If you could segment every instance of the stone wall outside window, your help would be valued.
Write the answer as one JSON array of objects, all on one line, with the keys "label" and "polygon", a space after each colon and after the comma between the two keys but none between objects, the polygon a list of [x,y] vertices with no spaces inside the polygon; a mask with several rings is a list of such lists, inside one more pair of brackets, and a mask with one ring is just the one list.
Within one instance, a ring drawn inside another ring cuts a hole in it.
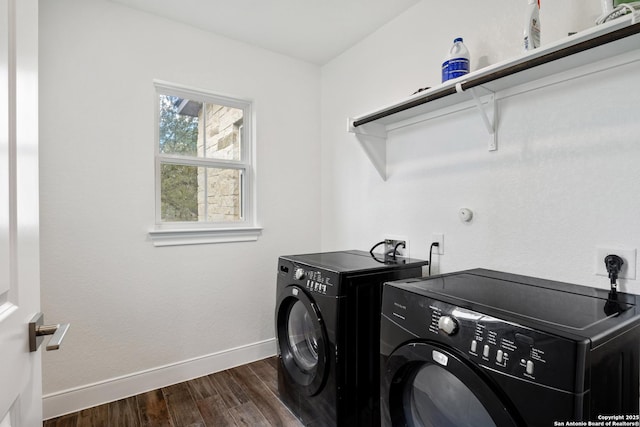
[{"label": "stone wall outside window", "polygon": [[[234,169],[207,168],[199,167],[198,172],[198,218],[207,222],[225,222],[241,220],[241,171]],[[204,108],[200,109],[198,119],[198,156],[209,158],[232,160],[239,160],[241,155],[241,130],[243,110],[239,109],[212,104],[204,103]],[[205,218],[205,196],[207,199],[208,205]],[[206,141],[206,154],[204,151]]]}]

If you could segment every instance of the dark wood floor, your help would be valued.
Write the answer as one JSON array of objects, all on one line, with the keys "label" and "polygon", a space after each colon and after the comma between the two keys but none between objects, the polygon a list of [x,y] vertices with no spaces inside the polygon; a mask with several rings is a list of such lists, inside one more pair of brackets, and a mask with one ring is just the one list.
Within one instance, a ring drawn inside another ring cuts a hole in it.
[{"label": "dark wood floor", "polygon": [[176,427],[271,426],[301,427],[302,425],[278,399],[277,382],[276,358],[273,357],[242,366],[163,388],[53,419],[44,422],[44,427],[124,427],[169,426]]}]

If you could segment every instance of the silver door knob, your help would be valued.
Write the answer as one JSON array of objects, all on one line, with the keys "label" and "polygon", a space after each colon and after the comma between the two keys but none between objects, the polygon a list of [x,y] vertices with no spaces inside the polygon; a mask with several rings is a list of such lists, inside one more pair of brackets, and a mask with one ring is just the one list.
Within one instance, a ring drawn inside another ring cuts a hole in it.
[{"label": "silver door knob", "polygon": [[65,335],[71,324],[62,324],[44,325],[44,318],[43,313],[37,313],[29,323],[29,343],[31,352],[37,351],[45,335],[52,335],[52,336],[46,347],[46,351],[56,350],[60,348]]}]

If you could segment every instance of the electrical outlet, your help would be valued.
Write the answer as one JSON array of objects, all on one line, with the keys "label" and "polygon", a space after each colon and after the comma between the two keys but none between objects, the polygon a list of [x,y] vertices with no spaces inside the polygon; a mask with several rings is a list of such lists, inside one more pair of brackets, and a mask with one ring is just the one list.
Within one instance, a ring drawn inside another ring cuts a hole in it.
[{"label": "electrical outlet", "polygon": [[636,257],[637,249],[614,247],[600,246],[596,247],[595,274],[598,275],[608,277],[608,273],[604,262],[605,256],[612,254],[619,256],[623,259],[624,263],[618,276],[619,279],[627,279],[636,280]]},{"label": "electrical outlet", "polygon": [[393,249],[399,242],[404,242],[404,249],[401,245],[397,247],[397,256],[408,258],[410,253],[410,242],[406,236],[390,235],[385,235],[384,239],[385,243],[385,253]]},{"label": "electrical outlet", "polygon": [[432,242],[436,242],[440,245],[434,250],[434,253],[440,255],[444,255],[444,235],[441,233],[434,233],[432,236]]}]

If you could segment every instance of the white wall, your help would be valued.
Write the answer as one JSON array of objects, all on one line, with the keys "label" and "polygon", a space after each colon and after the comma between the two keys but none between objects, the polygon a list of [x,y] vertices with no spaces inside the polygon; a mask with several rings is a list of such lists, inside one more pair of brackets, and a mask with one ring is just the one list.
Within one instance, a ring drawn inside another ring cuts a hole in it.
[{"label": "white wall", "polygon": [[[638,64],[500,101],[499,151],[486,151],[486,130],[472,109],[392,133],[388,146],[389,180],[383,183],[353,135],[346,132],[346,118],[363,113],[440,82],[440,63],[454,36],[462,35],[472,54],[473,69],[518,55],[525,4],[511,0],[443,2],[424,1],[320,70],[316,67],[101,0],[40,1],[41,233],[42,306],[48,321],[73,323],[61,351],[44,353],[45,417],[60,413],[70,401],[81,406],[107,396],[124,397],[157,371],[169,382],[187,378],[192,364],[238,363],[272,345],[276,257],[280,254],[351,248],[366,249],[386,233],[408,235],[413,256],[426,258],[432,232],[444,232],[446,253],[436,266],[443,272],[475,267],[485,267],[603,287],[607,279],[593,276],[594,246],[601,243],[639,247],[638,194],[640,180],[637,108],[640,92],[631,76],[638,75]],[[163,248],[154,248],[146,236],[154,221],[153,132],[153,78],[254,99],[257,114],[258,212],[264,232],[258,242]],[[542,1],[543,43],[588,27],[599,11],[599,0]],[[475,210],[472,224],[462,224],[455,214],[462,205]],[[640,293],[639,281],[621,281],[622,289]]]},{"label": "white wall", "polygon": [[[519,55],[526,1],[500,0],[488,2],[466,0],[455,2],[423,1],[327,65],[322,69],[322,204],[323,250],[346,247],[367,248],[386,234],[409,236],[412,256],[426,258],[433,232],[445,233],[445,255],[435,259],[435,269],[443,272],[482,267],[606,288],[609,279],[595,275],[595,247],[600,244],[640,248],[640,200],[637,196],[640,189],[640,123],[638,119],[640,63],[503,99],[499,103],[499,151],[487,152],[488,135],[476,110],[463,111],[391,132],[387,142],[388,180],[384,183],[365,155],[355,135],[346,132],[346,120],[404,98],[419,88],[440,83],[440,65],[454,37],[462,34],[472,56],[472,69]],[[599,11],[599,1],[543,2],[541,18],[544,44],[590,26]],[[472,224],[463,224],[456,215],[460,207],[468,207],[476,213]],[[621,289],[640,294],[639,280],[620,280]]]},{"label": "white wall", "polygon": [[[320,171],[315,166],[319,156],[320,68],[101,0],[60,0],[40,2],[41,232],[42,307],[48,322],[70,322],[72,326],[60,351],[44,353],[44,394],[64,400],[65,391],[76,391],[68,396],[79,399],[94,389],[135,373],[208,356],[249,347],[221,363],[240,363],[253,352],[275,354],[273,319],[277,257],[282,254],[312,252],[320,248],[320,212],[307,207],[319,205]],[[258,217],[264,231],[258,242],[155,248],[146,235],[154,223],[154,97],[153,78],[254,100],[257,117]],[[57,415],[60,409],[47,407],[45,398],[45,416]],[[133,389],[125,387],[119,393],[127,394]]]}]

